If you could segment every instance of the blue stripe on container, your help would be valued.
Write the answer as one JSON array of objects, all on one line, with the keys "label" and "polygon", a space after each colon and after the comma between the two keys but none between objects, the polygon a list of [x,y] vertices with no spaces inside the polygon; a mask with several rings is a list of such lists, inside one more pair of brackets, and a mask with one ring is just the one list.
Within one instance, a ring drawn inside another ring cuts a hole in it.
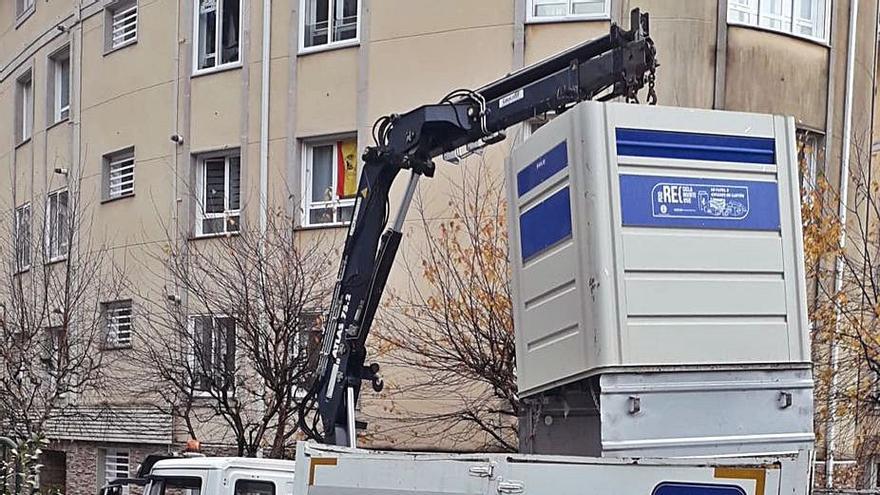
[{"label": "blue stripe on container", "polygon": [[527,166],[517,173],[517,187],[518,197],[530,191],[550,177],[563,169],[567,166],[568,159],[566,142],[564,141],[549,150]]},{"label": "blue stripe on container", "polygon": [[735,485],[723,484],[697,483],[669,482],[662,482],[653,489],[652,495],[745,495],[745,491],[740,487]]},{"label": "blue stripe on container", "polygon": [[623,156],[640,156],[647,157],[764,164],[775,164],[775,140],[771,138],[750,137],[638,129],[616,128],[617,154]]},{"label": "blue stripe on container", "polygon": [[544,251],[548,248],[566,239],[571,237],[572,231],[570,197],[569,188],[565,187],[544,200],[533,208],[520,215],[519,223],[520,229],[520,243],[523,262]]}]

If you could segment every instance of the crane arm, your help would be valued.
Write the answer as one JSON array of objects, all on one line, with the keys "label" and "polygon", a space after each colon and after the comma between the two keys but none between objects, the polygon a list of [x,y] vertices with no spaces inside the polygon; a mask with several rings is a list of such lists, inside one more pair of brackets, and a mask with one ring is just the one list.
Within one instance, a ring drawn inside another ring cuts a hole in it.
[{"label": "crane arm", "polygon": [[[373,129],[375,145],[366,149],[359,181],[352,220],[347,233],[328,316],[325,325],[315,381],[310,392],[316,399],[325,443],[354,446],[355,430],[354,412],[362,381],[370,381],[377,392],[383,386],[376,363],[366,367],[366,340],[402,236],[402,225],[420,176],[433,177],[435,169],[433,159],[439,155],[453,162],[479,148],[504,140],[504,129],[550,111],[560,111],[580,101],[596,98],[607,99],[623,96],[633,101],[639,89],[649,84],[649,101],[653,99],[653,77],[657,63],[653,43],[649,35],[648,15],[636,9],[631,12],[631,29],[626,31],[612,23],[609,34],[574,47],[543,61],[508,75],[477,90],[455,90],[436,104],[425,105],[399,115],[389,115],[378,120]],[[390,214],[388,202],[390,189],[400,171],[411,170],[409,183],[394,220],[388,225]]]}]

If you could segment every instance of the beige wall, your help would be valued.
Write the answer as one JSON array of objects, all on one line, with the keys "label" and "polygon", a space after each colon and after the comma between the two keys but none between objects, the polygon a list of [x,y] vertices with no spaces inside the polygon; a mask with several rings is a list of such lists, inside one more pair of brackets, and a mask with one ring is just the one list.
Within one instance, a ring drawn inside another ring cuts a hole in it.
[{"label": "beige wall", "polygon": [[[36,13],[16,28],[13,0],[0,0],[0,116],[0,183],[8,185],[15,178],[15,201],[9,187],[0,187],[0,207],[7,212],[25,196],[41,201],[46,191],[63,185],[63,178],[51,170],[66,163],[84,178],[84,193],[93,207],[98,234],[134,258],[148,259],[140,250],[166,239],[162,225],[172,225],[175,214],[185,228],[192,224],[192,203],[188,198],[195,153],[228,148],[241,149],[248,222],[256,226],[256,203],[259,193],[262,2],[244,1],[243,59],[241,67],[192,77],[191,0],[141,0],[137,44],[105,55],[103,47],[103,14],[98,5],[84,0],[86,17],[77,22],[72,1],[37,1]],[[274,0],[272,16],[269,147],[269,181],[272,204],[296,211],[301,182],[300,139],[359,132],[363,149],[372,122],[379,116],[434,102],[456,87],[476,88],[515,69],[607,31],[609,20],[518,25],[516,0],[363,0],[361,43],[357,46],[298,55],[298,0]],[[613,18],[636,6],[650,12],[660,63],[657,87],[660,104],[793,114],[802,126],[821,132],[826,129],[829,67],[833,60],[832,137],[828,166],[833,170],[839,151],[844,81],[848,1],[833,1],[836,11],[830,46],[753,28],[719,25],[717,3],[712,1],[614,0]],[[47,55],[69,41],[74,48],[75,88],[71,121],[46,129]],[[854,99],[858,129],[869,129],[874,63],[876,1],[862,1]],[[132,145],[136,147],[136,197],[100,204],[101,155]],[[34,135],[30,142],[16,148],[13,141],[14,79],[27,65],[33,68],[36,94]],[[444,217],[446,194],[460,171],[438,160],[438,178],[422,182],[430,216],[435,222]],[[500,172],[506,151],[521,133],[512,129],[509,141],[486,153],[491,169]],[[416,219],[410,217],[404,255],[417,256],[420,243]],[[338,245],[343,229],[303,231],[303,239],[323,236]],[[379,410],[389,403],[366,393],[364,407]],[[400,267],[391,274],[391,289],[407,283]],[[716,100],[716,85],[724,83],[723,104]],[[168,140],[176,132],[185,138],[181,146]],[[150,270],[140,270],[133,277],[150,278]],[[59,21],[70,28],[69,33],[56,30]]]}]

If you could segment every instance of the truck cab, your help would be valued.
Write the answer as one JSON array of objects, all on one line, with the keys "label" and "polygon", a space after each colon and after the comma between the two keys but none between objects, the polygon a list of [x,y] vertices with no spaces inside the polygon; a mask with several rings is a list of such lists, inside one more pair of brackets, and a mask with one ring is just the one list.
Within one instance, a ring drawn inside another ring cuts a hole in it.
[{"label": "truck cab", "polygon": [[127,486],[136,485],[143,486],[143,495],[293,495],[294,461],[230,457],[191,457],[166,459],[156,462],[143,478],[115,480],[101,490],[101,495],[125,495]]}]

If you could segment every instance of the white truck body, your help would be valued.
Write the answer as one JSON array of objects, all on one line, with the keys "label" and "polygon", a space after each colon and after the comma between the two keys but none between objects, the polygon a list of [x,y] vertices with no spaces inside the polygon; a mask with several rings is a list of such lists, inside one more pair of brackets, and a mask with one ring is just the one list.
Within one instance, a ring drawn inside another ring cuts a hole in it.
[{"label": "white truck body", "polygon": [[189,495],[292,495],[294,488],[294,462],[286,460],[227,457],[195,457],[193,458],[177,458],[158,461],[150,471],[149,482],[143,491],[145,495],[178,495],[182,493]]},{"label": "white truck body", "polygon": [[784,456],[753,458],[674,459],[602,458],[513,454],[452,454],[383,452],[353,449],[302,442],[297,447],[294,495],[513,495],[518,494],[583,495],[587,493],[623,495],[805,495],[809,492],[810,455],[806,452]]}]

